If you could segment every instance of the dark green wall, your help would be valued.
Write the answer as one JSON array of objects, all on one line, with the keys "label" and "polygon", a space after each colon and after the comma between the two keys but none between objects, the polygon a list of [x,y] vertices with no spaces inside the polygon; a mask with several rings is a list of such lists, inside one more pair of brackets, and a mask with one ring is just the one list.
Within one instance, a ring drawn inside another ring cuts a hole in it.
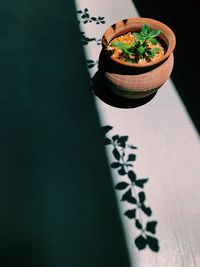
[{"label": "dark green wall", "polygon": [[78,27],[74,2],[69,0],[25,0],[11,1],[1,1],[0,8],[0,267],[7,267],[101,267],[129,267],[129,261],[118,211],[101,135],[99,122],[92,94],[89,88],[89,78],[85,66],[85,60]]}]

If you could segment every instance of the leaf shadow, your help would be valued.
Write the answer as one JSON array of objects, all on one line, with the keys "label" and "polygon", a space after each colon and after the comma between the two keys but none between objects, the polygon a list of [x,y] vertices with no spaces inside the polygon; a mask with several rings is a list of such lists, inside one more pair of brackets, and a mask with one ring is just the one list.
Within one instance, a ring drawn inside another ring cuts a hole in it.
[{"label": "leaf shadow", "polygon": [[129,209],[124,212],[124,215],[133,222],[137,230],[138,234],[135,238],[134,242],[138,250],[142,250],[148,247],[148,248],[154,252],[159,252],[160,248],[159,241],[156,236],[158,222],[156,220],[152,220],[152,210],[146,203],[146,194],[144,188],[145,184],[148,182],[149,178],[141,178],[135,173],[134,168],[134,163],[137,157],[134,151],[137,150],[137,147],[133,145],[128,143],[129,138],[127,135],[123,136],[117,135],[119,134],[112,135],[109,133],[114,127],[107,125],[102,127],[102,131],[104,138],[104,144],[110,146],[113,154],[114,160],[109,166],[116,171],[121,178],[114,187],[121,195],[121,201],[129,204]]}]

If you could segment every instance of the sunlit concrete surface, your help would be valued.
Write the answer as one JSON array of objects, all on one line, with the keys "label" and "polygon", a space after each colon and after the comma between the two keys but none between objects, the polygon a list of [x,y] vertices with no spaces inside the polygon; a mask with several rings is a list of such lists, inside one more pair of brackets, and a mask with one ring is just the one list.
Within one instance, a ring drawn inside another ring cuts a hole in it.
[{"label": "sunlit concrete surface", "polygon": [[[138,234],[131,220],[124,216],[124,212],[128,206],[120,201],[121,197],[121,192],[116,191],[116,197],[118,201],[125,234],[133,267],[195,267],[200,266],[200,234],[199,230],[200,220],[200,147],[199,136],[185,107],[171,79],[169,79],[159,90],[152,100],[141,106],[134,108],[122,108],[113,106],[101,100],[98,96],[94,95],[96,105],[102,126],[109,125],[113,126],[111,135],[117,134],[129,136],[129,142],[139,148],[135,152],[138,158],[134,164],[134,171],[141,177],[148,177],[149,180],[145,188],[147,200],[153,211],[153,219],[158,220],[157,235],[161,249],[157,253],[146,249],[139,251],[134,244],[134,238]],[[86,7],[93,16],[101,16],[105,17],[106,24],[98,25],[94,23],[80,23],[80,29],[86,33],[88,37],[94,37],[100,39],[107,27],[122,19],[136,16],[140,16],[132,1],[128,0],[120,1],[108,1],[104,0],[98,1],[80,0],[76,0],[77,10],[82,10]],[[97,61],[102,47],[92,42],[85,46],[85,51],[86,59]],[[116,170],[111,169],[113,181],[113,191],[115,184],[121,180]],[[106,149],[109,164],[114,161],[111,149],[108,145]],[[92,78],[98,70],[97,65],[89,70]]]}]

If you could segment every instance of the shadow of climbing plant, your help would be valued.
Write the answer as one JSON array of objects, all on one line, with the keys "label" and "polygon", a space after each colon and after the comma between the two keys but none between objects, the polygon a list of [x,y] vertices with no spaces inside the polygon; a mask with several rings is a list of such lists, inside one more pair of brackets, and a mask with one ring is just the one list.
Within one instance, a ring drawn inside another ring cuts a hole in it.
[{"label": "shadow of climbing plant", "polygon": [[136,146],[128,144],[128,136],[124,136],[114,135],[110,137],[108,134],[114,127],[108,125],[102,127],[103,136],[105,145],[109,145],[112,146],[112,153],[115,160],[110,164],[111,168],[115,169],[122,178],[122,180],[115,185],[115,189],[122,192],[121,201],[126,201],[133,207],[125,211],[124,215],[129,219],[133,220],[135,227],[139,230],[139,235],[135,239],[135,244],[138,249],[141,250],[149,247],[152,251],[157,252],[159,251],[159,242],[155,235],[156,233],[157,221],[153,220],[143,220],[144,216],[148,218],[152,216],[152,210],[146,203],[146,195],[144,191],[144,185],[148,182],[149,178],[138,178],[136,174],[133,170],[133,163],[136,159],[136,154],[133,152],[138,148]]},{"label": "shadow of climbing plant", "polygon": [[[83,9],[85,10],[78,10],[77,12],[80,16],[80,18],[83,22],[84,24],[88,23],[92,23],[93,22],[97,24],[105,24],[105,17],[99,16],[97,17],[91,16],[89,11],[88,8]],[[79,23],[81,22],[79,21],[78,21]]]},{"label": "shadow of climbing plant", "polygon": [[85,33],[86,32],[80,32],[81,34],[81,38],[83,46],[84,45],[88,45],[89,43],[94,41],[97,45],[101,45],[101,39],[93,38],[95,37],[91,38],[87,37]]}]

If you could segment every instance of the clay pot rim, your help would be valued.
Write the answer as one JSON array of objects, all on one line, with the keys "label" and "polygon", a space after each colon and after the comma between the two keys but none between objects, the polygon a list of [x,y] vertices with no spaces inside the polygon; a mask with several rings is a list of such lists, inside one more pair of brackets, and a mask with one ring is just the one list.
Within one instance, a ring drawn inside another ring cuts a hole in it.
[{"label": "clay pot rim", "polygon": [[[125,66],[137,68],[141,68],[153,66],[163,62],[164,61],[172,54],[175,48],[176,44],[176,38],[174,33],[171,28],[164,23],[158,20],[150,18],[144,17],[131,17],[133,18],[128,18],[117,22],[111,26],[110,25],[104,33],[102,39],[102,44],[103,50],[105,50],[109,42],[115,37],[115,34],[114,29],[118,27],[116,26],[123,28],[124,25],[124,28],[126,24],[129,24],[129,27],[133,27],[141,28],[141,27],[144,23],[148,23],[151,27],[162,30],[161,31],[161,37],[162,35],[169,41],[169,45],[167,44],[166,44],[168,48],[166,53],[165,54],[162,58],[156,61],[142,64],[135,63],[125,62],[116,58],[110,57],[111,60]],[[111,33],[112,31],[113,32],[113,36],[108,42],[105,36]],[[127,32],[131,30],[125,30],[121,29],[116,35],[116,36]]]}]

